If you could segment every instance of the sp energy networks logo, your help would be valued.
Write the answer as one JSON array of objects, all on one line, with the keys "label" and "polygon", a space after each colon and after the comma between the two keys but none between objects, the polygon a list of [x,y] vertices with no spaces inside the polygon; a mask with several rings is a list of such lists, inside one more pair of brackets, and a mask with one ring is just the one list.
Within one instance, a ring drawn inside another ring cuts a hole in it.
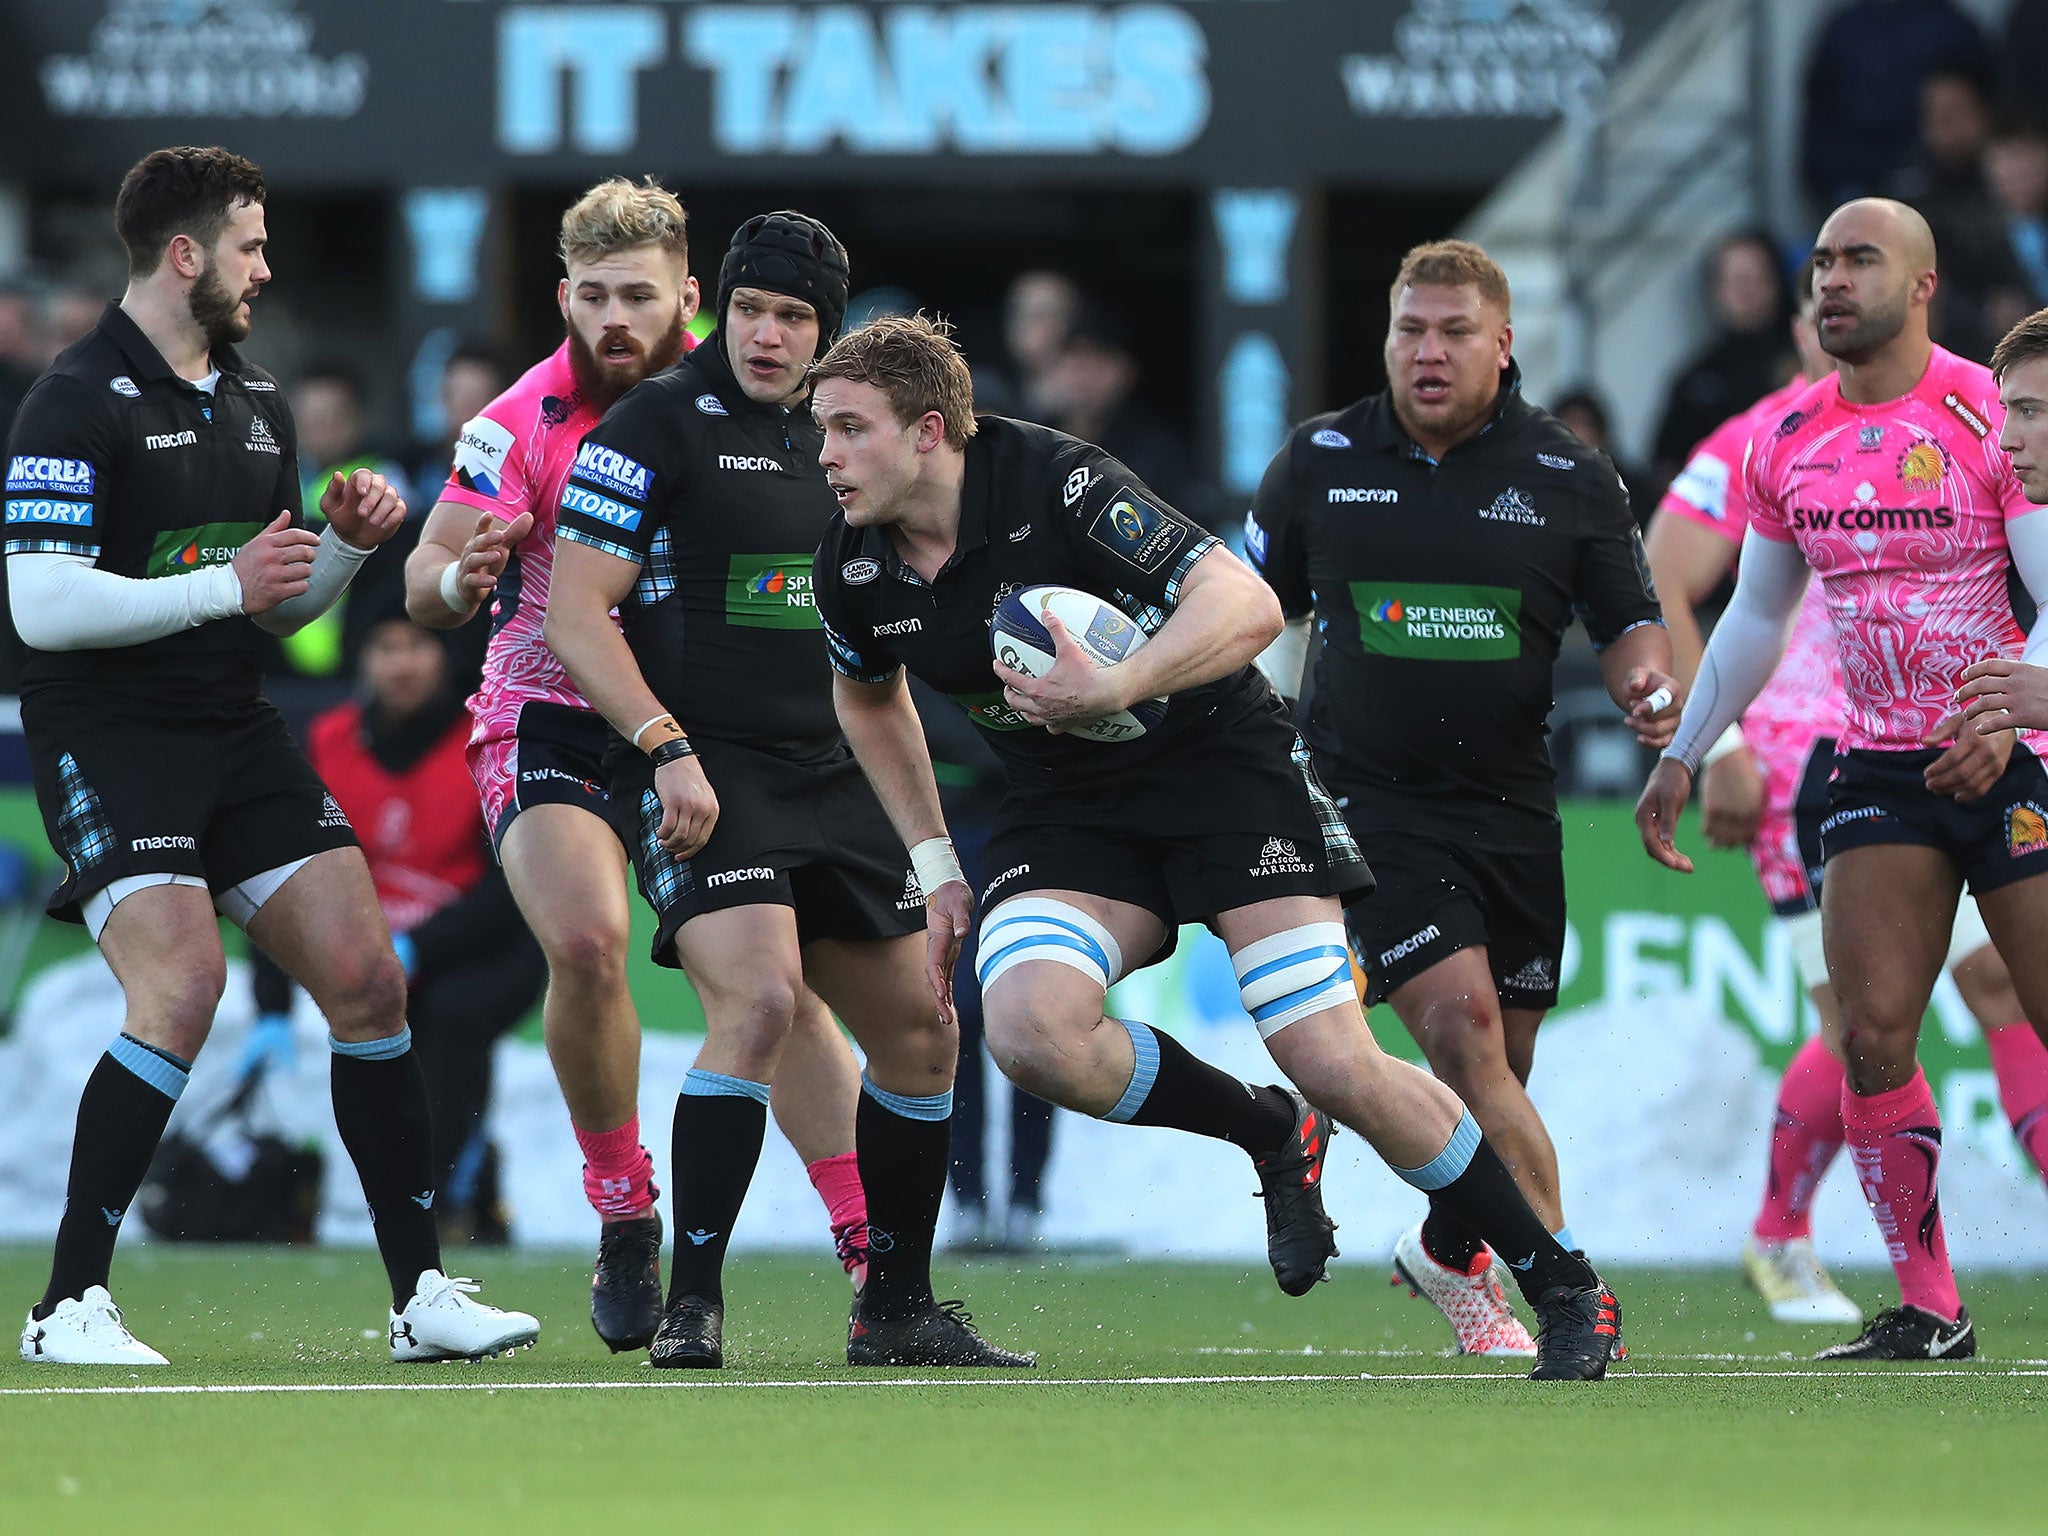
[{"label": "sp energy networks logo", "polygon": [[164,531],[155,539],[146,567],[146,576],[153,577],[178,574],[230,562],[241,547],[260,532],[265,525],[255,521],[216,523]]},{"label": "sp energy networks logo", "polygon": [[1367,653],[1401,658],[1464,661],[1507,659],[1520,655],[1520,591],[1509,587],[1411,582],[1355,582],[1350,584],[1362,646]]},{"label": "sp energy networks logo", "polygon": [[766,555],[737,553],[730,558],[726,586],[726,616],[728,623],[744,627],[814,629],[821,627],[815,604],[811,554]]}]

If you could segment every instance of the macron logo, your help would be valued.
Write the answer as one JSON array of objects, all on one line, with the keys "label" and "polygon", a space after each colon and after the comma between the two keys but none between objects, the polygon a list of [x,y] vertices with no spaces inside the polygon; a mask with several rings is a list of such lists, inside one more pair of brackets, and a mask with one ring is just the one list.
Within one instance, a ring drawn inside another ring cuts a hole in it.
[{"label": "macron logo", "polygon": [[197,441],[196,430],[186,430],[181,432],[162,434],[149,434],[144,437],[144,448],[151,450],[195,445]]},{"label": "macron logo", "polygon": [[782,466],[772,457],[720,454],[717,459],[718,468],[725,470],[768,472],[781,472]]}]

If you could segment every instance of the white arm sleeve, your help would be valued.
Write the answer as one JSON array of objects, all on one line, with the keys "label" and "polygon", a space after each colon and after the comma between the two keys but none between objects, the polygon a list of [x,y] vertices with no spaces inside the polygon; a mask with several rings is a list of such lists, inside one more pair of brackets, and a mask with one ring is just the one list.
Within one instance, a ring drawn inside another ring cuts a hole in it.
[{"label": "white arm sleeve", "polygon": [[323,530],[309,578],[308,591],[252,617],[255,624],[269,633],[282,636],[295,633],[328,611],[339,598],[372,550],[359,549],[343,540],[331,525]]},{"label": "white arm sleeve", "polygon": [[1312,615],[1304,614],[1287,621],[1281,633],[1255,660],[1256,665],[1280,695],[1291,703],[1300,697],[1311,635]]},{"label": "white arm sleeve", "polygon": [[1704,653],[1674,739],[1661,755],[1678,759],[1696,773],[1706,748],[1737,720],[1768,681],[1782,656],[1811,571],[1795,545],[1766,538],[1752,530],[1744,538],[1735,593],[1714,629]]},{"label": "white arm sleeve", "polygon": [[121,647],[143,643],[242,612],[242,598],[238,577],[229,563],[161,578],[134,579],[98,569],[88,557],[58,553],[18,553],[7,556],[8,597],[14,623],[25,644],[36,650],[54,652]]},{"label": "white arm sleeve", "polygon": [[2026,641],[2022,659],[2037,666],[2048,662],[2048,515],[2031,512],[2008,523],[2006,532],[2014,566],[2037,607],[2036,621]]}]

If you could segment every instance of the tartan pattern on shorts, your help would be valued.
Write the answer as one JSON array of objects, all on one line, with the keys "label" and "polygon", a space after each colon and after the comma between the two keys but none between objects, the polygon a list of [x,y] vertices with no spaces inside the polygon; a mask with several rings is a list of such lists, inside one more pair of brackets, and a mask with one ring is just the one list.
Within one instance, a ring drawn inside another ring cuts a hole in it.
[{"label": "tartan pattern on shorts", "polygon": [[658,834],[662,813],[659,797],[651,788],[643,792],[639,803],[642,857],[640,864],[640,881],[643,897],[659,912],[664,912],[694,890],[694,878],[687,862],[678,859],[661,845]]},{"label": "tartan pattern on shorts", "polygon": [[1302,778],[1318,820],[1328,863],[1333,868],[1348,862],[1362,862],[1363,856],[1339,808],[1321,784],[1313,766],[1309,749],[1298,733],[1290,755]]},{"label": "tartan pattern on shorts", "polygon": [[64,752],[58,764],[59,786],[63,798],[58,818],[58,827],[66,858],[74,871],[84,870],[113,853],[118,845],[98,795],[86,781],[73,755]]}]

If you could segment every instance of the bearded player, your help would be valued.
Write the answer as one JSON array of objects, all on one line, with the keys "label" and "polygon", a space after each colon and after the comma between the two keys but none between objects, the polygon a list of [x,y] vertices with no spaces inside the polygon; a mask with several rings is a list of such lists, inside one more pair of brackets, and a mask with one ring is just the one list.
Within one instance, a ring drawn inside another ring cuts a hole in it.
[{"label": "bearded player", "polygon": [[[1919,1028],[1946,954],[1961,886],[1967,881],[2029,1017],[2048,1017],[2048,954],[2034,941],[2048,919],[2048,772],[2012,734],[1959,733],[1953,697],[1965,667],[1988,654],[2016,656],[2023,642],[2004,583],[2012,566],[2038,600],[2048,589],[2048,519],[2036,519],[1993,435],[1997,397],[1989,371],[1930,344],[1927,311],[1937,285],[1933,238],[1919,213],[1889,199],[1860,199],[1837,209],[1823,226],[1814,256],[1818,334],[1839,370],[1797,395],[1781,421],[1751,444],[1743,477],[1751,513],[1735,595],[1707,647],[1675,741],[1653,771],[1636,811],[1646,852],[1671,869],[1692,869],[1672,838],[1705,748],[1742,715],[1777,665],[1812,569],[1820,572],[1849,702],[1819,834],[1827,872],[1822,905],[1826,969],[1842,1009],[1846,1078],[1841,1106],[1846,1143],[1901,1286],[1901,1305],[1878,1313],[1855,1340],[1820,1352],[1821,1359],[1957,1359],[1974,1354],[1977,1340],[1948,1259],[1938,1199],[1940,1116],[1915,1056]],[[1860,452],[1873,427],[1890,452]]]},{"label": "bearded player", "polygon": [[[688,270],[686,213],[672,192],[614,177],[587,191],[563,216],[559,249],[566,269],[557,294],[567,333],[562,345],[465,426],[455,448],[454,471],[407,566],[408,609],[416,622],[439,629],[460,625],[491,603],[492,630],[482,688],[469,703],[476,722],[469,750],[490,834],[519,906],[549,959],[544,1036],[583,1156],[585,1193],[603,1224],[591,1299],[593,1324],[613,1351],[644,1348],[660,1325],[660,1226],[650,1157],[641,1143],[638,1115],[640,1029],[624,971],[629,932],[625,850],[611,827],[602,758],[609,733],[543,639],[559,496],[586,434],[635,383],[674,364],[691,345],[685,328],[698,306],[698,285]],[[856,1270],[866,1208],[851,1148],[858,1067],[821,1003],[805,998],[773,1107],[828,1208],[843,1264]]]}]

